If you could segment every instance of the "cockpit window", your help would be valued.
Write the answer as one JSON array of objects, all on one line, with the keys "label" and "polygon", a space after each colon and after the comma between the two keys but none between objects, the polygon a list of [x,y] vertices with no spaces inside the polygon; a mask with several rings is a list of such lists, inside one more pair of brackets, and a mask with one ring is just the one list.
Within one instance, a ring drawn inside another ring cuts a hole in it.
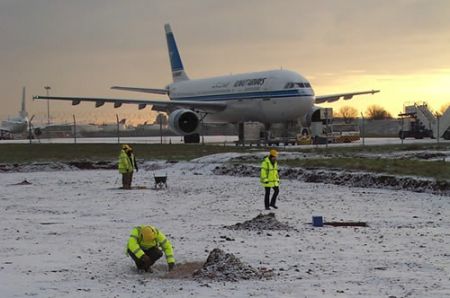
[{"label": "cockpit window", "polygon": [[290,82],[286,84],[284,88],[287,89],[289,89],[293,87],[293,83],[290,83]]},{"label": "cockpit window", "polygon": [[305,83],[301,82],[290,82],[286,84],[284,88],[286,89],[297,88],[311,88],[311,87],[310,83],[306,82]]}]

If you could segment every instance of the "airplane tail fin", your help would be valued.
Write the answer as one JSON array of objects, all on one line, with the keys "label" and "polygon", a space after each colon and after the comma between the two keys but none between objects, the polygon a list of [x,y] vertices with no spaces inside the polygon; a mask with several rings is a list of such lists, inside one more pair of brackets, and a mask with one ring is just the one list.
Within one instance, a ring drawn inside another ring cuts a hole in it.
[{"label": "airplane tail fin", "polygon": [[171,66],[173,81],[176,82],[186,80],[190,80],[185,72],[181,59],[172,30],[170,24],[166,24],[165,29],[167,44],[169,55]]},{"label": "airplane tail fin", "polygon": [[26,96],[26,87],[23,87],[22,93],[22,97],[21,108],[20,113],[19,111],[20,116],[24,118],[28,116],[28,113],[26,111],[26,102],[25,104]]}]

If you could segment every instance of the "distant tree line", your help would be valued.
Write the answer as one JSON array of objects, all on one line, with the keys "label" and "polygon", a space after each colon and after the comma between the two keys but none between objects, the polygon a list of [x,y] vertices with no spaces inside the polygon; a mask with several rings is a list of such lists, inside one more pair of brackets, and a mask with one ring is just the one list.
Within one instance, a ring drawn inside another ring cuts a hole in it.
[{"label": "distant tree line", "polygon": [[450,102],[448,103],[447,103],[441,106],[440,110],[438,111],[436,111],[436,113],[438,116],[442,116],[447,110],[448,109],[450,108]]},{"label": "distant tree line", "polygon": [[[364,114],[365,114],[365,118],[373,120],[375,120],[392,119],[392,115],[388,112],[383,107],[376,105],[370,105],[366,110]],[[350,123],[351,122],[359,116],[358,111],[356,108],[349,106],[344,106],[339,109],[337,116],[343,118],[346,123]]]},{"label": "distant tree line", "polygon": [[[378,105],[372,105],[368,107],[364,113],[364,118],[372,120],[376,120],[393,119],[392,115],[384,108]],[[357,109],[351,106],[344,106],[340,108],[336,114],[336,117],[340,117],[347,123],[349,123],[360,116]],[[450,107],[450,102],[442,105],[440,109],[435,111],[435,115],[439,116],[443,115]]]}]

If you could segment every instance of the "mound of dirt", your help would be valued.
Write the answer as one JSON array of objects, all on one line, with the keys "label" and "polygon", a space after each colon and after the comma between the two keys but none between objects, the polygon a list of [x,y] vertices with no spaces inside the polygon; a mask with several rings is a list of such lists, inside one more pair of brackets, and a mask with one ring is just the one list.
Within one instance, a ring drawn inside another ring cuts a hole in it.
[{"label": "mound of dirt", "polygon": [[21,182],[13,184],[9,184],[13,186],[16,185],[31,185],[32,183],[27,181],[26,179]]},{"label": "mound of dirt", "polygon": [[265,269],[256,269],[251,266],[240,261],[237,257],[230,253],[226,253],[222,250],[217,248],[211,252],[202,268],[193,273],[194,280],[201,281],[207,280],[218,281],[223,281],[236,282],[240,280],[246,280],[268,278],[272,275],[272,271]]},{"label": "mound of dirt", "polygon": [[252,230],[256,231],[267,230],[290,230],[293,228],[285,223],[280,222],[275,218],[275,214],[273,212],[266,214],[260,214],[254,218],[250,220],[244,222],[229,226],[225,226],[225,228],[233,230]]}]

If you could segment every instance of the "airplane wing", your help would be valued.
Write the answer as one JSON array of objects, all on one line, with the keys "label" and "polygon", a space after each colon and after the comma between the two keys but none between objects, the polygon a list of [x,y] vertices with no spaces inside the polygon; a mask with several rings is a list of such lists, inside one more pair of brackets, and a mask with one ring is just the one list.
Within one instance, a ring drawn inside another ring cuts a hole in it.
[{"label": "airplane wing", "polygon": [[164,94],[162,95],[168,94],[168,90],[166,89],[147,88],[133,87],[132,87],[113,86],[112,85],[111,89],[120,90],[130,91],[137,92],[145,93],[160,94]]},{"label": "airplane wing", "polygon": [[369,91],[353,92],[346,93],[342,93],[334,94],[330,95],[316,96],[315,103],[318,104],[326,102],[333,102],[337,101],[342,98],[342,99],[347,100],[351,99],[353,96],[358,95],[368,94],[372,94],[380,92],[380,90],[373,90]]},{"label": "airplane wing", "polygon": [[44,100],[60,100],[71,101],[73,105],[78,105],[81,101],[91,102],[95,102],[95,107],[97,108],[104,105],[106,103],[113,103],[115,108],[119,108],[124,104],[137,104],[139,109],[144,109],[148,105],[152,106],[152,110],[168,112],[181,108],[187,108],[196,111],[209,112],[217,112],[222,111],[228,106],[223,103],[200,101],[174,100],[165,101],[161,100],[141,100],[137,99],[115,98],[100,98],[78,97],[33,96],[33,99]]}]

